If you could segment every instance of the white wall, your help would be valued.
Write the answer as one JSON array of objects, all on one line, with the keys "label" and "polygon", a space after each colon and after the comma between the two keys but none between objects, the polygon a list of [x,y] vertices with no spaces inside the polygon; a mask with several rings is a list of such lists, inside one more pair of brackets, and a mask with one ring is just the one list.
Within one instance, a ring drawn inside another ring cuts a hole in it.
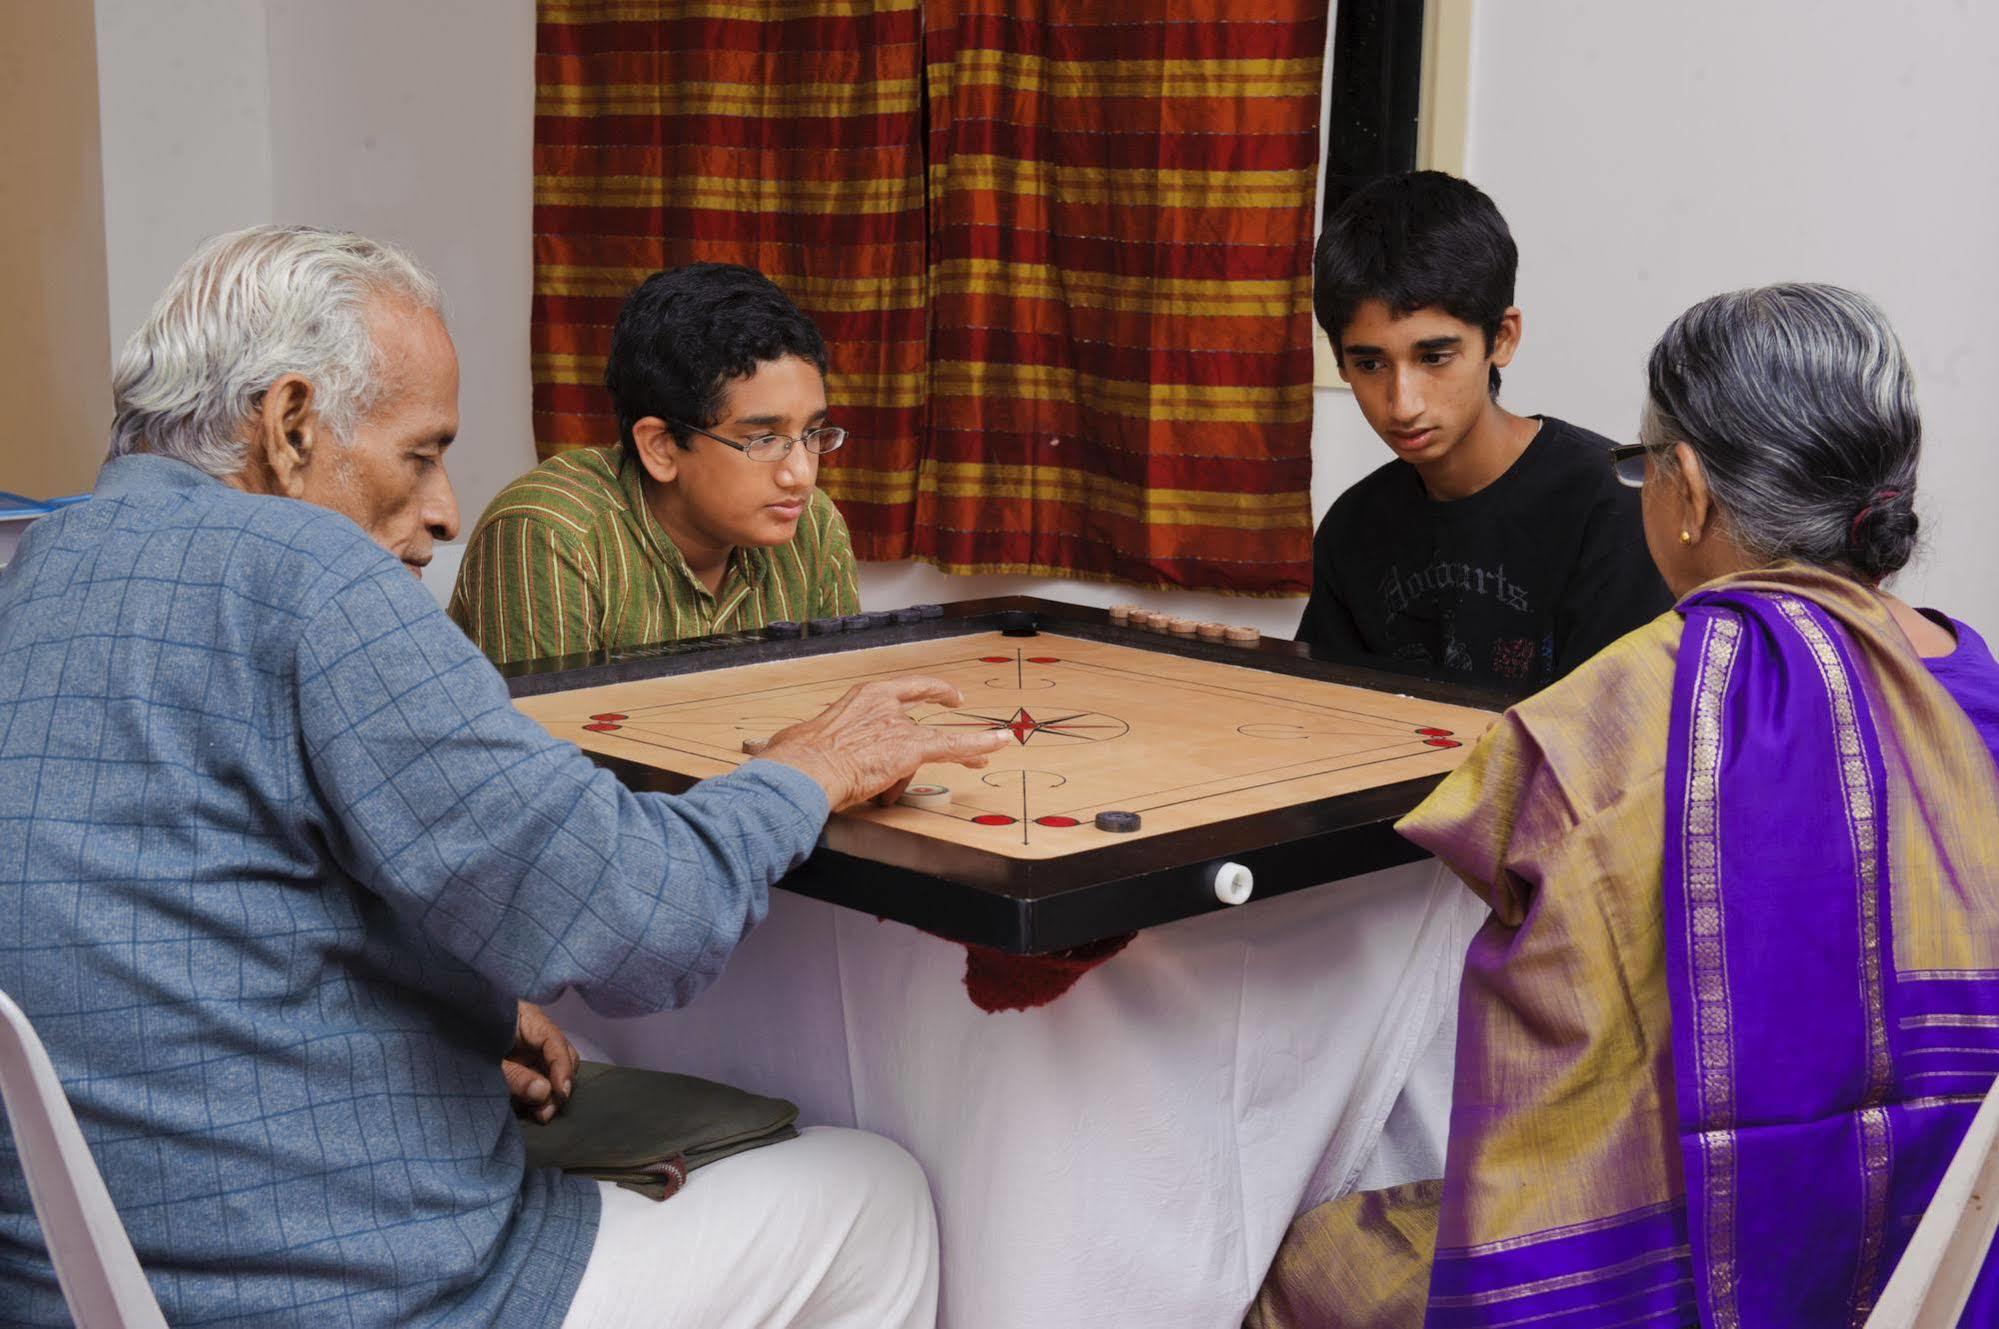
[{"label": "white wall", "polygon": [[406,245],[441,278],[461,363],[461,435],[450,464],[468,526],[501,486],[533,464],[528,368],[534,0],[99,0],[96,9],[112,346],[122,345],[181,262],[208,235],[274,220],[349,228]]},{"label": "white wall", "polygon": [[1506,388],[1514,409],[1547,410],[1613,436],[1630,437],[1643,399],[1643,363],[1653,339],[1687,305],[1720,290],[1793,279],[1833,281],[1871,294],[1894,320],[1914,362],[1927,435],[1919,504],[1928,549],[1897,589],[1998,631],[1999,477],[1999,378],[1989,369],[1999,276],[1999,5],[1869,0],[1677,0],[1670,4],[1561,0],[1500,0],[1479,5],[1474,30],[1469,173],[1505,211],[1523,254],[1518,297],[1528,332]]},{"label": "white wall", "polygon": [[206,236],[272,220],[270,71],[263,0],[199,0],[163,5],[154,0],[98,0],[95,6],[110,332],[113,355],[147,314],[174,271]]},{"label": "white wall", "polygon": [[[1999,446],[1989,441],[1999,396],[1980,372],[1975,335],[1999,304],[1999,157],[1989,139],[1999,115],[1999,6],[1917,0],[1685,0],[1656,5],[1579,0],[1483,0],[1475,14],[1469,172],[1502,206],[1520,243],[1527,341],[1507,381],[1509,407],[1554,413],[1616,437],[1633,432],[1645,350],[1674,313],[1717,289],[1788,278],[1836,280],[1874,294],[1897,322],[1917,365],[1929,439],[1921,506],[1930,548],[1902,586],[1913,597],[1999,630],[1999,587],[1984,574],[1999,548],[1989,513],[1999,506]],[[301,0],[98,0],[115,339],[200,234],[273,216],[361,227],[407,243],[444,278],[463,365],[464,433],[451,461],[469,522],[498,486],[531,462],[527,369],[533,13],[532,0]],[[952,578],[923,566],[875,565],[863,571],[869,605],[1011,592],[1187,605],[1197,613],[1289,632],[1298,602],[1136,593],[1116,587],[1009,577]],[[1314,511],[1387,456],[1343,393],[1317,393]],[[268,163],[258,164],[258,96],[268,98]],[[266,213],[253,212],[258,179],[269,178]],[[266,47],[261,86],[254,70],[258,33]]]},{"label": "white wall", "polygon": [[461,364],[460,434],[448,460],[467,531],[498,489],[534,464],[530,414],[529,331],[531,274],[534,0],[268,0],[274,218],[350,229],[407,246],[440,280]]}]

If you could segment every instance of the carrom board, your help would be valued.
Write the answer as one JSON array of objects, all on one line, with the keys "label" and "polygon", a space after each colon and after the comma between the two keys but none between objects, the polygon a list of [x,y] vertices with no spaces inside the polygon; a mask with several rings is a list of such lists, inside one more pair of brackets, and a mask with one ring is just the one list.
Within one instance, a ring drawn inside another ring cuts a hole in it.
[{"label": "carrom board", "polygon": [[[844,814],[1016,858],[1042,859],[1104,847],[1107,840],[1155,836],[1450,769],[1491,722],[1490,714],[1424,700],[1051,633],[1023,641],[990,632],[601,686],[522,700],[519,709],[588,751],[696,777],[721,775],[746,761],[742,745],[814,716],[856,684],[923,674],[955,684],[965,699],[958,709],[924,702],[909,711],[919,723],[949,730],[998,730],[1011,738],[982,771],[947,765],[925,766],[915,778],[953,791],[949,808],[873,807]],[[1137,832],[1098,830],[1098,812],[1137,812]]]},{"label": "carrom board", "polygon": [[[1011,738],[983,770],[928,765],[915,778],[952,790],[948,808],[868,807],[835,816],[821,848],[786,886],[1014,952],[1052,950],[1219,906],[1212,879],[1223,861],[1252,867],[1254,898],[1416,858],[1388,829],[1497,719],[1491,710],[1431,695],[1360,684],[1410,685],[1313,662],[1296,643],[1271,642],[1246,650],[1111,626],[1101,612],[1025,599],[952,605],[940,620],[798,641],[768,641],[749,635],[598,658],[597,667],[538,672],[512,680],[519,709],[643,788],[678,789],[743,764],[743,744],[815,715],[855,684],[921,674],[954,683],[965,699],[958,709],[919,702],[909,712],[922,725],[1003,731]],[[1098,829],[1098,812],[1137,812],[1141,826],[1131,833]]]}]

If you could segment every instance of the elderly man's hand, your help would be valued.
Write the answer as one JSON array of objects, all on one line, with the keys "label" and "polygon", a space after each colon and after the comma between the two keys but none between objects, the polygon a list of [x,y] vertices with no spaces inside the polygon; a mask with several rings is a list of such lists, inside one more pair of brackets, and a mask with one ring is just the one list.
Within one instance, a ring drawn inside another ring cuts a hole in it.
[{"label": "elderly man's hand", "polygon": [[570,1096],[574,1074],[580,1059],[567,1037],[540,1007],[523,1001],[517,1003],[517,1035],[514,1047],[501,1064],[516,1114],[542,1123],[549,1122]]},{"label": "elderly man's hand", "polygon": [[778,731],[758,755],[796,767],[824,788],[835,812],[871,800],[891,804],[923,764],[952,763],[975,768],[986,765],[986,755],[1013,741],[1005,730],[935,728],[915,723],[908,715],[910,705],[928,701],[955,708],[963,702],[957,687],[936,678],[913,677],[858,685],[816,717]]}]

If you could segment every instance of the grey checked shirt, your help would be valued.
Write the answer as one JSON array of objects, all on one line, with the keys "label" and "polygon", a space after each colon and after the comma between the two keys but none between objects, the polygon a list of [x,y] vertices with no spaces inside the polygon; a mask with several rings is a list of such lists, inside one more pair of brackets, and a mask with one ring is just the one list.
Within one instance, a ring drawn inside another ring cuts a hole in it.
[{"label": "grey checked shirt", "polygon": [[[678,798],[635,794],[514,710],[494,670],[404,568],[340,515],[288,500],[245,495],[163,457],[110,461],[91,500],[39,522],[0,579],[0,980],[41,1032],[166,1316],[176,1324],[559,1324],[581,1276],[598,1220],[595,1184],[527,1171],[497,1062],[512,1042],[515,997],[547,1002],[572,986],[605,1013],[634,1014],[682,1003],[706,985],[765,908],[767,887],[809,853],[828,811],[819,787],[791,768],[757,761]],[[11,1143],[0,1140],[0,1322],[67,1323]]]}]

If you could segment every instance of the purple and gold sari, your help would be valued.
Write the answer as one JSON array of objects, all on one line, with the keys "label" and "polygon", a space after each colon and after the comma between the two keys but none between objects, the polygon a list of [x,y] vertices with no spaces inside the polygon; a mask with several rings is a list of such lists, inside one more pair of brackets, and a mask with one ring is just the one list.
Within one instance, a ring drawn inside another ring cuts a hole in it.
[{"label": "purple and gold sari", "polygon": [[[1913,653],[1877,596],[1829,573],[1788,566],[1711,583],[1556,686],[1514,709],[1458,771],[1401,825],[1405,835],[1447,860],[1495,909],[1467,956],[1447,1170],[1430,1230],[1366,1197],[1293,1232],[1346,1272],[1340,1315],[1268,1314],[1261,1323],[1427,1324],[1432,1329],[1702,1325],[1723,1329],[1861,1325],[1999,1068],[1999,771],[1983,737]],[[1999,1276],[1990,1260],[1964,1322],[1999,1324]],[[1431,1255],[1425,1317],[1406,1292],[1408,1263]]]}]

